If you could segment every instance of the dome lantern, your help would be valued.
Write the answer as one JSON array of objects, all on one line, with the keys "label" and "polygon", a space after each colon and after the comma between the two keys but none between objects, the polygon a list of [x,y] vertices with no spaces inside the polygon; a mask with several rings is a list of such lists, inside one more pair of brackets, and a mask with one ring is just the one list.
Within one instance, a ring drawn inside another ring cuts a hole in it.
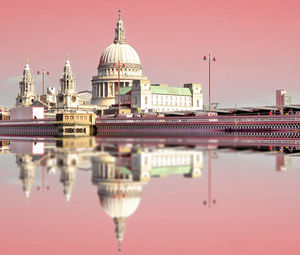
[{"label": "dome lantern", "polygon": [[114,41],[115,45],[117,43],[126,43],[125,35],[125,31],[124,27],[123,22],[121,19],[121,10],[119,10],[118,13],[118,19],[115,30],[115,37]]}]

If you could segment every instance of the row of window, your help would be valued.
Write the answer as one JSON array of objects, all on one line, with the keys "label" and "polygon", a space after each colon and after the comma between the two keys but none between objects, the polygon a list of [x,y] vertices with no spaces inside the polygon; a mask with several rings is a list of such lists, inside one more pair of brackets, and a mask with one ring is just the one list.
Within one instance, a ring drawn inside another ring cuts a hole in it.
[{"label": "row of window", "polygon": [[152,104],[152,105],[159,106],[172,106],[176,107],[185,106],[192,106],[192,103],[190,102],[170,102],[172,103],[167,102],[169,103],[163,102],[164,103],[158,102],[153,101]]},{"label": "row of window", "polygon": [[67,116],[64,116],[64,119],[67,120],[69,119],[74,120],[75,118],[73,117],[76,117],[76,120],[80,120],[78,119],[83,120],[87,120],[87,116],[71,116],[73,115],[69,116],[65,115]]},{"label": "row of window", "polygon": [[152,99],[155,100],[155,99],[158,100],[166,100],[171,101],[169,100],[185,101],[191,101],[191,96],[178,96],[162,95],[152,95]]},{"label": "row of window", "polygon": [[[118,72],[118,68],[109,68],[107,69],[102,69],[99,71],[103,73],[106,72],[113,72],[117,73]],[[120,68],[120,72],[128,72],[126,71],[131,72],[135,72],[139,71],[138,69],[134,69],[128,68],[130,69],[124,68],[126,69]]]}]

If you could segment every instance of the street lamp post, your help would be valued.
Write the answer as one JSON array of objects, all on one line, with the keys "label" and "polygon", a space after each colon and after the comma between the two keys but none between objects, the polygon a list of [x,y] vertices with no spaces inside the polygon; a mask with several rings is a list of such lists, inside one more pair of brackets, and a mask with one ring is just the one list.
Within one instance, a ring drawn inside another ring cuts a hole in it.
[{"label": "street lamp post", "polygon": [[[122,64],[120,62],[119,60],[117,66],[118,64],[118,114],[120,114],[120,74],[121,64],[122,66],[122,68],[125,67],[125,64]],[[116,66],[116,63],[114,63],[114,66]]]},{"label": "street lamp post", "polygon": [[[41,186],[38,186],[37,189],[39,191],[41,190],[43,193],[45,190],[45,168],[44,170],[45,166],[45,156],[44,156],[41,161],[42,173],[42,181]],[[50,186],[46,186],[46,190],[49,190],[50,188]]]},{"label": "street lamp post", "polygon": [[43,105],[44,117],[45,119],[45,113],[44,98],[44,93],[45,95],[44,91],[45,75],[45,74],[49,75],[50,73],[43,68],[41,71],[37,71],[38,76],[40,74],[42,74],[42,101]]},{"label": "street lamp post", "polygon": [[216,204],[216,199],[212,199],[212,182],[211,165],[211,151],[209,148],[208,155],[208,199],[203,202],[203,203],[205,206],[208,205],[208,207],[212,207],[211,206]]},{"label": "street lamp post", "polygon": [[215,62],[216,60],[216,58],[211,56],[210,53],[208,57],[204,56],[203,59],[205,62],[208,58],[209,66],[209,112],[211,112],[211,61]]}]

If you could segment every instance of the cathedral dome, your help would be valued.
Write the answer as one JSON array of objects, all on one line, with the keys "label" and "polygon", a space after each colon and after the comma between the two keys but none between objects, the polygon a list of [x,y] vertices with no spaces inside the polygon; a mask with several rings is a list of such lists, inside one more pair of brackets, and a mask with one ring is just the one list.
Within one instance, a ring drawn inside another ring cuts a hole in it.
[{"label": "cathedral dome", "polygon": [[113,43],[106,48],[103,52],[100,58],[98,69],[98,74],[101,78],[109,76],[118,76],[117,65],[120,61],[121,67],[120,73],[121,77],[126,78],[136,76],[140,77],[142,74],[142,68],[140,58],[138,54],[133,47],[126,43],[125,30],[123,22],[121,18],[121,13],[119,10],[119,17],[116,25],[115,32],[115,37]]},{"label": "cathedral dome", "polygon": [[113,197],[100,195],[100,202],[105,213],[112,218],[126,218],[130,216],[135,212],[138,207],[140,203],[140,197],[123,197],[119,199],[118,197]]},{"label": "cathedral dome", "polygon": [[[142,184],[138,182],[128,182],[122,183],[120,187],[116,182],[110,183],[112,182],[103,182],[98,187],[98,193],[100,200],[101,205],[106,214],[113,218],[117,217],[126,218],[133,214],[139,206],[141,198],[142,190]],[[119,198],[119,191],[121,196]]]},{"label": "cathedral dome", "polygon": [[99,66],[105,66],[107,65],[116,63],[117,64],[120,60],[120,63],[125,64],[130,64],[139,65],[141,64],[140,59],[138,54],[134,49],[134,48],[129,45],[125,43],[113,43],[105,49],[101,56],[99,64]]}]

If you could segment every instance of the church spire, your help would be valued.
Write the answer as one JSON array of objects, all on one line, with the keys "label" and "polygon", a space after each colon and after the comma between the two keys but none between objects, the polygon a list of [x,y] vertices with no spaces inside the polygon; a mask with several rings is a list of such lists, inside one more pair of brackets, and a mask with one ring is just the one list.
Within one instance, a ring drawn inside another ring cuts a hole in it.
[{"label": "church spire", "polygon": [[29,63],[28,62],[28,58],[26,58],[26,61],[24,69],[24,73],[25,75],[25,71],[30,71]]},{"label": "church spire", "polygon": [[70,64],[69,55],[66,56],[66,60],[65,64],[66,66],[70,66]]},{"label": "church spire", "polygon": [[125,31],[122,19],[121,18],[121,10],[119,10],[118,13],[118,19],[115,30],[115,37],[114,41],[115,45],[117,43],[126,43],[125,35]]},{"label": "church spire", "polygon": [[124,238],[125,226],[125,218],[119,217],[115,217],[117,218],[114,218],[115,227],[115,231],[118,243],[118,251],[121,251],[122,247],[122,242]]}]

